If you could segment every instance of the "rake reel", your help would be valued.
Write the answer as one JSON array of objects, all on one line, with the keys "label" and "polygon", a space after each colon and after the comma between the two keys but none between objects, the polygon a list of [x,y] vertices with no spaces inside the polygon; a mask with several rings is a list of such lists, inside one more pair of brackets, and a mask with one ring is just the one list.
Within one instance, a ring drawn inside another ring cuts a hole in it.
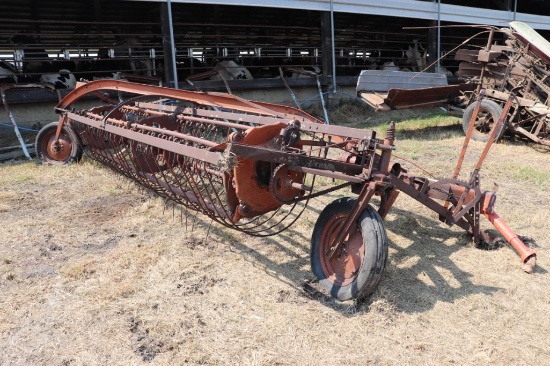
[{"label": "rake reel", "polygon": [[[60,115],[59,122],[46,126],[37,137],[38,156],[49,164],[65,164],[78,160],[84,147],[89,156],[163,197],[206,215],[224,226],[255,236],[275,235],[292,225],[306,208],[310,199],[346,187],[357,195],[357,199],[345,198],[334,201],[322,211],[312,232],[311,267],[323,287],[340,301],[367,296],[375,290],[387,265],[388,245],[383,220],[401,191],[438,213],[441,221],[464,228],[478,242],[487,237],[479,226],[479,215],[485,215],[519,253],[526,271],[533,271],[536,253],[526,246],[494,211],[495,192],[481,191],[477,173],[468,183],[455,179],[431,180],[410,175],[398,164],[391,161],[396,126],[391,123],[384,138],[378,139],[374,131],[328,125],[299,109],[261,102],[252,102],[226,93],[201,93],[109,80],[101,80],[80,85],[63,99],[55,109]],[[320,176],[340,182],[329,187],[315,184]],[[102,99],[103,104],[93,107],[83,106],[93,97]],[[378,210],[369,203],[374,195],[381,197]]]}]

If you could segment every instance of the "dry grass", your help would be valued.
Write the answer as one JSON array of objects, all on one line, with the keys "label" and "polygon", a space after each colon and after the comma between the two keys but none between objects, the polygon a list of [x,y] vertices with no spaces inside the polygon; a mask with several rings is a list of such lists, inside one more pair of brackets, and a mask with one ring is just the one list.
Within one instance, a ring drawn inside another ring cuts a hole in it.
[{"label": "dry grass", "polygon": [[[518,255],[508,246],[492,252],[475,249],[460,230],[440,224],[431,212],[402,194],[386,222],[390,243],[390,258],[385,276],[376,292],[364,303],[341,303],[304,291],[304,282],[314,280],[309,268],[309,239],[320,209],[344,192],[316,199],[296,225],[278,236],[261,239],[250,237],[211,224],[206,218],[167,208],[162,201],[87,159],[79,165],[59,168],[16,162],[0,166],[0,218],[2,225],[0,248],[0,364],[21,365],[236,364],[240,365],[395,364],[490,364],[543,365],[550,359],[550,322],[548,220],[550,214],[548,153],[524,144],[500,143],[494,147],[483,170],[482,186],[491,190],[494,181],[499,183],[498,211],[518,233],[537,239],[539,260],[537,271],[530,276],[520,271]],[[396,153],[442,176],[450,176],[463,136],[455,119],[431,116],[429,120],[400,121]],[[348,124],[382,129],[385,117],[349,119]],[[474,143],[464,167],[467,173],[483,145]]]}]

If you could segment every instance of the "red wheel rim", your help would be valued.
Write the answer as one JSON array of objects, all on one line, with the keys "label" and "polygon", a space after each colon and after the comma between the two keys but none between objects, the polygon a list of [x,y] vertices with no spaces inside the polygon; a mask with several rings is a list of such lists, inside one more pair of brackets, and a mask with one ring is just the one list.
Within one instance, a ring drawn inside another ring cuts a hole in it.
[{"label": "red wheel rim", "polygon": [[303,195],[304,191],[293,187],[289,184],[292,182],[303,183],[305,174],[303,173],[289,170],[287,165],[280,165],[275,169],[270,185],[271,192],[278,201],[282,203],[289,203],[294,199]]},{"label": "red wheel rim", "polygon": [[337,235],[341,227],[348,215],[345,213],[341,213],[330,219],[321,233],[320,253],[321,265],[324,273],[329,281],[340,286],[345,286],[351,283],[357,276],[364,258],[364,245],[362,235],[356,224],[351,228],[351,232],[347,237],[344,244],[336,255],[331,260],[330,255],[330,246],[332,241]]},{"label": "red wheel rim", "polygon": [[71,155],[73,148],[72,143],[68,135],[61,133],[57,141],[55,137],[56,132],[57,131],[53,130],[45,136],[41,145],[41,151],[45,158],[49,160],[62,161],[68,160]]}]

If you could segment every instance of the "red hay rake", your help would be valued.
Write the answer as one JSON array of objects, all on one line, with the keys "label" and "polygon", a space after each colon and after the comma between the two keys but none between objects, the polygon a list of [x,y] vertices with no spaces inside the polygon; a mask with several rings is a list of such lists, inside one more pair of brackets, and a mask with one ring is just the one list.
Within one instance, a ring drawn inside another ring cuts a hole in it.
[{"label": "red hay rake", "polygon": [[[457,180],[463,154],[452,179],[434,180],[410,175],[398,164],[391,161],[395,129],[393,122],[382,140],[372,131],[328,125],[298,109],[272,104],[248,101],[229,94],[192,92],[118,81],[105,80],[82,84],[64,98],[55,109],[60,115],[59,121],[45,126],[36,137],[37,153],[40,159],[50,164],[65,164],[80,159],[84,146],[89,156],[166,198],[204,214],[223,225],[250,235],[267,236],[279,233],[294,223],[307,206],[309,199],[346,187],[358,195],[357,199],[345,198],[334,201],[321,212],[312,234],[311,259],[312,271],[332,296],[341,300],[367,296],[376,289],[386,265],[388,246],[383,220],[401,191],[438,213],[442,222],[464,228],[476,242],[489,241],[488,235],[479,228],[480,215],[485,215],[518,252],[527,272],[532,272],[537,257],[494,211],[496,192],[480,190],[479,170],[494,138],[489,142],[468,182]],[[319,176],[336,180],[340,184],[318,189],[314,183]],[[84,106],[92,97],[99,97],[104,103],[91,108]],[[380,207],[376,210],[369,203],[374,195],[380,196]],[[466,150],[471,131],[463,145]]]}]

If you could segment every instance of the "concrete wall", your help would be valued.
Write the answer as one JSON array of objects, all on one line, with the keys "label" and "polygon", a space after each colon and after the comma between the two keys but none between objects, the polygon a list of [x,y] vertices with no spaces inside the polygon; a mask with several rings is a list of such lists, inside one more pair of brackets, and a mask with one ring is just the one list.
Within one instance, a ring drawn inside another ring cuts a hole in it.
[{"label": "concrete wall", "polygon": [[[55,102],[40,102],[42,103],[20,104],[14,104],[9,106],[15,120],[19,127],[29,128],[34,127],[38,124],[45,125],[58,119],[54,111]],[[9,116],[5,108],[2,108],[0,112],[0,122],[4,124],[10,124]],[[14,134],[13,127],[7,127],[0,124],[0,136],[4,136]]]}]

